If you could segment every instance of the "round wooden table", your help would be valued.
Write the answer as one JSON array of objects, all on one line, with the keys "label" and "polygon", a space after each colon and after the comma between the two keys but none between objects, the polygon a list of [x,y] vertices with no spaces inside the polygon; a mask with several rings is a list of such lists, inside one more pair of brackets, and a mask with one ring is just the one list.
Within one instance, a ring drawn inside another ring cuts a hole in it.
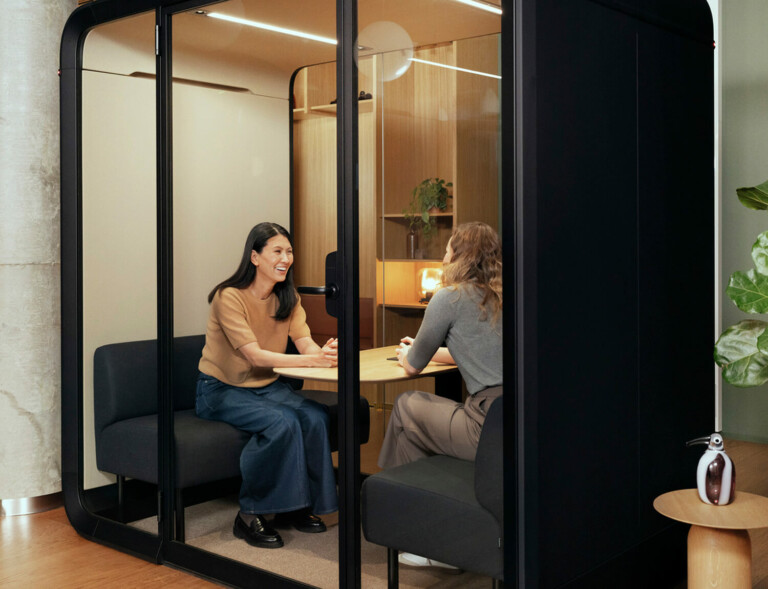
[{"label": "round wooden table", "polygon": [[688,537],[688,588],[747,589],[752,588],[751,555],[751,542],[747,530],[768,527],[768,498],[740,491],[736,492],[734,503],[724,506],[715,506],[706,504],[700,500],[696,489],[686,489],[667,493],[655,498],[654,507],[662,515],[691,525]]}]

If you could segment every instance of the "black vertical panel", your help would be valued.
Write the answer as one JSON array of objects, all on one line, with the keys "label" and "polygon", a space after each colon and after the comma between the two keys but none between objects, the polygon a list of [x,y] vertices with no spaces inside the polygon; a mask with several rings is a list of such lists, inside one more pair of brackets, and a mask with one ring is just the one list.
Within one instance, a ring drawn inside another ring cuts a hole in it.
[{"label": "black vertical panel", "polygon": [[[523,261],[536,267],[537,376],[536,399],[537,554],[537,587],[657,586],[685,569],[684,530],[653,513],[654,496],[675,488],[693,486],[693,458],[684,451],[684,440],[710,427],[712,389],[713,263],[713,135],[711,30],[702,30],[701,2],[685,2],[695,24],[673,20],[681,15],[648,3],[543,0],[536,5],[536,219],[521,226],[536,229],[536,258]],[[701,205],[692,212],[690,188]]]},{"label": "black vertical panel", "polygon": [[517,0],[502,14],[502,111],[503,117],[502,150],[505,163],[502,181],[502,231],[505,293],[507,311],[504,315],[504,367],[507,395],[512,394],[515,403],[506,403],[504,410],[504,493],[505,583],[517,587],[538,587],[538,581],[538,431],[536,421],[538,413],[537,349],[536,230],[537,207],[536,188],[536,120],[536,65],[537,13],[536,0]]},{"label": "black vertical panel", "polygon": [[172,56],[171,15],[162,8],[156,14],[156,75],[157,167],[157,317],[158,367],[158,463],[160,534],[165,543],[173,536],[173,490],[175,486],[175,453],[173,443],[174,420],[172,395],[173,387],[173,229],[172,82]]},{"label": "black vertical panel", "polygon": [[337,229],[338,259],[336,275],[340,288],[341,305],[338,320],[339,342],[339,432],[339,466],[338,470],[339,508],[339,586],[346,588],[361,587],[360,471],[360,432],[356,409],[359,405],[359,271],[358,230],[359,216],[358,195],[358,103],[357,99],[358,77],[355,59],[357,31],[357,0],[337,0],[337,38],[340,42],[337,51],[337,92],[338,100],[337,123]]},{"label": "black vertical panel", "polygon": [[713,46],[642,24],[638,41],[638,96],[641,107],[638,120],[639,176],[640,282],[642,286],[640,304],[640,393],[638,399],[638,438],[643,451],[639,453],[641,532],[652,533],[666,522],[649,507],[656,496],[671,489],[695,487],[695,465],[700,453],[685,448],[684,441],[707,434],[714,425],[713,363],[712,358],[714,315],[714,201]]},{"label": "black vertical panel", "polygon": [[594,525],[598,522],[636,522],[637,459],[634,420],[638,375],[637,356],[637,176],[635,35],[621,15],[585,1],[563,5],[547,23],[549,35],[539,38],[538,58],[547,68],[538,75],[538,129],[539,376],[540,520],[543,528],[557,530],[557,534],[541,534],[541,562],[562,564],[541,569],[543,586],[557,586],[575,571],[586,571],[617,546],[628,543],[631,525]]}]

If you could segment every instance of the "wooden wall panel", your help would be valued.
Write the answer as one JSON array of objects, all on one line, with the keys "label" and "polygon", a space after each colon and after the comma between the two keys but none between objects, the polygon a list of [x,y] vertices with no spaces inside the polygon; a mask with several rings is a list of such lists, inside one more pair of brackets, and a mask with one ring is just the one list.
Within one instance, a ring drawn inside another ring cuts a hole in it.
[{"label": "wooden wall panel", "polygon": [[[383,157],[382,204],[384,213],[400,214],[408,204],[413,188],[424,179],[430,177],[441,177],[451,182],[455,177],[455,71],[414,62],[406,73],[396,80],[384,83],[381,97],[384,119],[382,124],[383,144]],[[453,48],[450,44],[414,51],[414,57],[428,61],[449,64],[454,64]]]},{"label": "wooden wall panel", "polygon": [[336,123],[333,117],[312,117],[293,124],[294,176],[294,211],[295,277],[297,285],[319,286],[325,284],[325,256],[336,249]]},{"label": "wooden wall panel", "polygon": [[[325,280],[325,256],[336,249],[337,190],[336,183],[336,117],[317,115],[294,122],[294,237],[296,248],[296,283],[302,285],[322,285]],[[375,289],[376,229],[376,175],[377,146],[375,130],[375,108],[371,112],[361,113],[359,119],[359,223],[360,297],[373,298]],[[306,68],[306,100],[309,107],[329,103],[335,96],[335,63],[330,63]],[[373,59],[361,60],[360,88],[372,93],[372,80],[375,74]]]},{"label": "wooden wall panel", "polygon": [[[455,200],[457,223],[473,220],[486,222],[493,227],[498,227],[499,191],[499,168],[501,164],[500,141],[500,80],[473,74],[458,72],[456,79],[456,96],[457,100],[456,123],[457,169],[454,184],[454,192],[462,196]],[[456,41],[456,65],[463,68],[493,74],[499,74],[499,35]]]}]

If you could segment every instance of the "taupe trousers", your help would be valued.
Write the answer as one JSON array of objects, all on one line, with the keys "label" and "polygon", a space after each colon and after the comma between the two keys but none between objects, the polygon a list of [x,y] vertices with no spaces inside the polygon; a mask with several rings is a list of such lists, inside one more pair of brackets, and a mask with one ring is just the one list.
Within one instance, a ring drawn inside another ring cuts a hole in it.
[{"label": "taupe trousers", "polygon": [[408,391],[397,397],[390,419],[378,461],[380,467],[387,468],[415,461],[421,458],[438,454],[451,456],[470,461],[474,460],[481,431],[487,411],[494,399],[502,395],[502,385],[488,388],[468,397],[463,404],[431,394],[419,391]]}]

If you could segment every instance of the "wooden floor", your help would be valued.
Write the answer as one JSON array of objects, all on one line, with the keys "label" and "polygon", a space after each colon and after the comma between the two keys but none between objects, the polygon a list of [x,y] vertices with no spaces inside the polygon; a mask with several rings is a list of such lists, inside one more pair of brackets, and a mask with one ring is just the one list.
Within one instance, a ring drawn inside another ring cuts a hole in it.
[{"label": "wooden floor", "polygon": [[[0,587],[24,589],[50,587],[58,589],[75,588],[125,588],[148,587],[179,588],[203,588],[220,586],[181,571],[151,563],[82,538],[69,523],[63,507],[34,515],[5,517],[0,518]],[[370,474],[379,471],[376,461],[383,436],[385,424],[384,416],[390,414],[372,410],[369,442],[361,447],[361,470]]]},{"label": "wooden floor", "polygon": [[[217,587],[218,585],[171,568],[150,563],[80,537],[69,523],[63,507],[43,513],[25,516],[0,517],[0,587],[24,589],[42,587],[69,588],[108,588],[145,587],[196,588]],[[768,496],[768,446],[743,442],[726,441],[726,449],[737,466],[737,489]],[[753,589],[768,589],[768,530],[750,531],[753,549]],[[373,415],[371,442],[363,448],[362,456],[363,470],[370,472],[378,469],[375,464],[376,452],[383,434],[383,424],[380,416]]]},{"label": "wooden floor", "polygon": [[87,540],[79,536],[69,522],[63,507],[42,513],[23,516],[0,517],[0,587],[25,589],[34,588],[125,588],[152,587],[175,588],[200,588],[217,587],[217,585],[165,566],[159,566]]}]

